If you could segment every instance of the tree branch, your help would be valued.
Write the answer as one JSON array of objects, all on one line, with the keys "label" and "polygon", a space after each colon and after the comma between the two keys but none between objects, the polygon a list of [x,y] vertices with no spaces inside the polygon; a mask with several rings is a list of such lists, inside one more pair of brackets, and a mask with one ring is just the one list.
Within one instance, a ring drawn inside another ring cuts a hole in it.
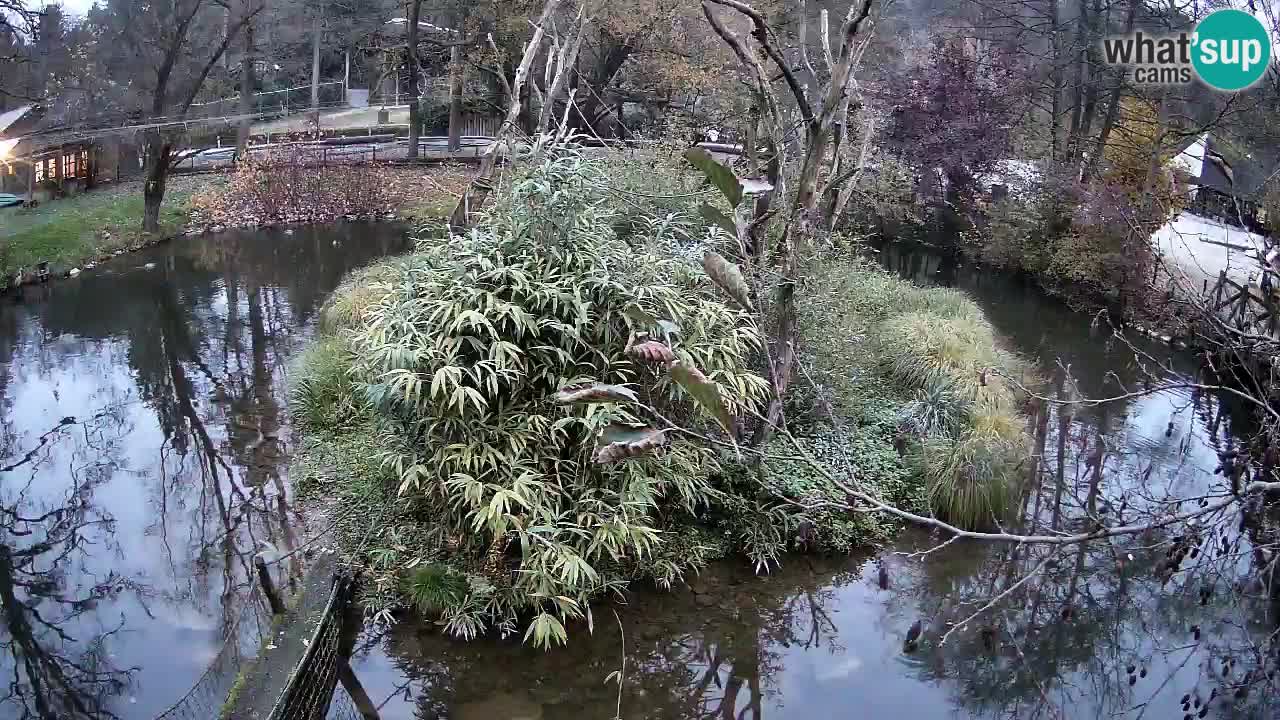
[{"label": "tree branch", "polygon": [[[764,17],[753,7],[739,0],[704,0],[704,14],[708,2],[733,9],[751,19],[754,29],[752,35],[780,71],[796,101],[802,117],[806,123],[813,124],[815,120],[811,107],[803,87],[773,41],[775,38]],[[872,0],[866,0],[868,6]]]},{"label": "tree branch", "polygon": [[179,113],[179,117],[185,117],[213,67],[217,65],[227,49],[243,28],[260,12],[264,9],[265,5],[261,2],[252,10],[247,12],[233,25],[227,30],[222,41],[214,53],[208,60],[192,85]]}]

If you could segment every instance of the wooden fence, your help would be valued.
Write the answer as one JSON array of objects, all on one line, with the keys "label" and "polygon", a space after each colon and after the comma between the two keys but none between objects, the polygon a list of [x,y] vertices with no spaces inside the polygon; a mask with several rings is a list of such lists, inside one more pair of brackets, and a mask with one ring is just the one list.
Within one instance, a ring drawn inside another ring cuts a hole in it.
[{"label": "wooden fence", "polygon": [[1265,268],[1260,280],[1241,283],[1228,277],[1225,270],[1221,272],[1211,294],[1211,310],[1223,323],[1239,331],[1280,341],[1280,289],[1277,285],[1276,272]]}]

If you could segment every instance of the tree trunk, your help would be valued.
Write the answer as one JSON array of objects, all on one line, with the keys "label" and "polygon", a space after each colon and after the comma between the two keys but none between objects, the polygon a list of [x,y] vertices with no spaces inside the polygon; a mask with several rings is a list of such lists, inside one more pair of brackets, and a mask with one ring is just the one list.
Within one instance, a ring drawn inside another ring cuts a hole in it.
[{"label": "tree trunk", "polygon": [[313,22],[312,57],[311,90],[311,108],[312,118],[318,130],[319,123],[320,101],[319,97],[320,67],[321,32],[322,28],[323,0],[317,6]]},{"label": "tree trunk", "polygon": [[408,77],[407,97],[409,106],[409,117],[408,144],[406,158],[417,159],[419,152],[418,146],[420,133],[419,82],[418,43],[421,0],[408,0],[407,6],[406,53],[406,73]]},{"label": "tree trunk", "polygon": [[793,373],[796,345],[798,341],[798,315],[795,295],[799,272],[799,257],[802,248],[810,243],[817,226],[817,207],[820,196],[817,190],[818,175],[827,153],[832,133],[831,113],[823,113],[823,119],[811,127],[797,185],[797,190],[791,218],[779,241],[778,254],[778,268],[780,276],[775,297],[774,336],[772,341],[774,361],[769,372],[773,390],[773,396],[766,415],[766,422],[758,429],[751,444],[757,448],[767,443],[773,429],[779,426],[782,418],[783,402]]},{"label": "tree trunk", "polygon": [[461,48],[457,43],[451,47],[450,56],[450,80],[448,142],[448,149],[452,152],[460,149],[460,144],[462,117],[463,70],[462,63]]},{"label": "tree trunk", "polygon": [[254,31],[251,23],[245,26],[245,43],[243,55],[241,59],[240,96],[240,111],[241,117],[237,132],[237,140],[235,156],[237,161],[243,159],[247,150],[252,121],[253,107],[254,67]]},{"label": "tree trunk", "polygon": [[1051,159],[1056,163],[1062,159],[1061,135],[1062,101],[1064,81],[1063,77],[1061,36],[1059,24],[1059,0],[1049,0],[1047,10],[1051,43],[1051,69],[1050,74],[1051,96],[1051,116],[1050,131]]},{"label": "tree trunk", "polygon": [[159,215],[165,192],[169,167],[171,146],[159,130],[147,131],[144,192],[144,213],[142,229],[149,234],[159,232]]},{"label": "tree trunk", "polygon": [[[1101,165],[1110,134],[1113,129],[1118,118],[1121,99],[1125,84],[1125,72],[1118,72],[1115,76],[1115,83],[1109,95],[1107,111],[1100,131],[1095,140],[1092,152],[1081,176],[1082,183],[1087,183],[1095,174]],[[1126,17],[1124,35],[1132,33],[1140,0],[1130,0]]]},{"label": "tree trunk", "polygon": [[526,43],[522,57],[511,82],[507,81],[504,75],[500,77],[509,98],[509,104],[505,118],[481,163],[478,175],[463,193],[450,218],[449,225],[454,232],[460,232],[466,228],[472,208],[481,208],[496,180],[498,158],[505,137],[516,127],[522,108],[521,97],[530,68],[543,40],[546,24],[561,0],[545,0],[544,6],[531,39]]},{"label": "tree trunk", "polygon": [[[580,11],[577,20],[576,33],[561,46],[560,52],[555,59],[555,71],[551,82],[547,89],[544,105],[541,109],[536,132],[550,132],[555,109],[555,101],[565,89],[571,73],[576,74],[577,60],[583,39],[592,20],[591,16],[585,15],[585,11]],[[548,57],[548,63],[553,60]]]}]

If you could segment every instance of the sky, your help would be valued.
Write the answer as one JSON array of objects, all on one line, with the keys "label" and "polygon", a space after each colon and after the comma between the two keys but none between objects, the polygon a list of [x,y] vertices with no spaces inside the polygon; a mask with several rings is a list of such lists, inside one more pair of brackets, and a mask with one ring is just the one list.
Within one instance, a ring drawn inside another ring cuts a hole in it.
[{"label": "sky", "polygon": [[[61,4],[68,14],[80,15],[84,15],[93,4],[94,0],[61,0],[57,4]],[[46,4],[55,4],[52,0],[48,3],[37,0],[29,4],[40,8]]]}]

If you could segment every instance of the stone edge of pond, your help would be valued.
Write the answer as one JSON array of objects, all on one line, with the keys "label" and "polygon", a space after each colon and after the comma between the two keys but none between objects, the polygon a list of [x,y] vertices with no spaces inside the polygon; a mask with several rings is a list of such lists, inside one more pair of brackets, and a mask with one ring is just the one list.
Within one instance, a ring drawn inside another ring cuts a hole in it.
[{"label": "stone edge of pond", "polygon": [[269,633],[263,640],[257,658],[246,662],[224,701],[218,717],[222,720],[266,720],[271,714],[277,701],[307,649],[307,644],[324,612],[332,590],[334,575],[338,568],[338,556],[332,553],[324,553],[315,558],[310,564],[298,591],[284,615],[273,617]]}]

